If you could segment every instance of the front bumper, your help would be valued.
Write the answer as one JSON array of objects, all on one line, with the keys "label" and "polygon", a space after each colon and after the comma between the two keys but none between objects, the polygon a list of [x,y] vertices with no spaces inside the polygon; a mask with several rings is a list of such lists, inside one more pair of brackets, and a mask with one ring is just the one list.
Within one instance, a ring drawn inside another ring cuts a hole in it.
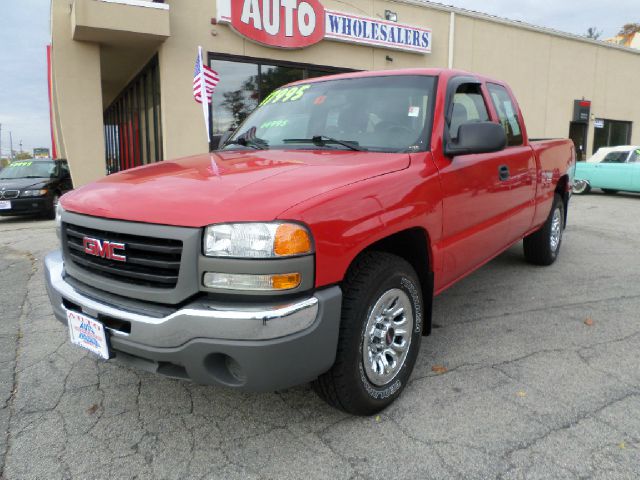
[{"label": "front bumper", "polygon": [[220,384],[252,391],[266,391],[285,388],[312,380],[329,369],[335,360],[341,307],[341,290],[336,286],[317,291],[313,295],[283,303],[277,303],[272,300],[260,304],[214,302],[205,298],[196,300],[173,310],[149,308],[149,304],[113,296],[99,298],[65,278],[62,254],[58,250],[45,257],[45,272],[47,289],[56,318],[66,324],[68,310],[78,311],[103,322],[110,335],[111,348],[117,359],[146,370],[173,377],[188,379],[203,384]]},{"label": "front bumper", "polygon": [[11,209],[4,209],[0,210],[0,216],[29,215],[39,215],[51,212],[51,201],[50,197],[46,196],[44,197],[31,197],[10,199],[11,205]]}]

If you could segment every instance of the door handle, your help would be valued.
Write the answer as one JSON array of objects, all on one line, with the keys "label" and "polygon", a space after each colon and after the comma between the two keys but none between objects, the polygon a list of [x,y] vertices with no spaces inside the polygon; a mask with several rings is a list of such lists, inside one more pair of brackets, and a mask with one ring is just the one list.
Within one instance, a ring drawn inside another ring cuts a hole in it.
[{"label": "door handle", "polygon": [[509,169],[507,165],[501,165],[499,168],[499,178],[502,182],[506,180],[510,177],[510,173]]}]

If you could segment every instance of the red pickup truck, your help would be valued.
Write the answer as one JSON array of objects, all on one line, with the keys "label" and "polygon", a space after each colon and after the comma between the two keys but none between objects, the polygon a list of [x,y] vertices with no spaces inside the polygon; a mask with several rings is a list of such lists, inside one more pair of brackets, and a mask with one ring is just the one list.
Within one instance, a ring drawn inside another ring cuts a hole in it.
[{"label": "red pickup truck", "polygon": [[46,282],[56,317],[68,325],[71,341],[103,357],[119,360],[166,376],[254,391],[280,389],[311,381],[322,399],[348,412],[364,415],[378,412],[397,398],[409,380],[423,336],[430,334],[433,297],[524,238],[524,256],[535,265],[553,264],[560,249],[575,168],[575,153],[571,140],[531,141],[512,91],[504,83],[467,72],[433,69],[406,70],[347,74],[302,81],[273,91],[216,152],[142,167],[115,174],[62,196],[56,222],[63,249],[46,256]]}]

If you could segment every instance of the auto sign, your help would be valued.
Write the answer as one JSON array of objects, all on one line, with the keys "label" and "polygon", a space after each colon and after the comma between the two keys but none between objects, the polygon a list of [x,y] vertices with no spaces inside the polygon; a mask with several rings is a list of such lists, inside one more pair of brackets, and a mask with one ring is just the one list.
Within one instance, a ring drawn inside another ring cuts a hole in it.
[{"label": "auto sign", "polygon": [[231,2],[231,26],[240,34],[259,43],[280,48],[303,48],[314,44],[322,40],[325,34],[325,9],[318,0],[242,0]]}]

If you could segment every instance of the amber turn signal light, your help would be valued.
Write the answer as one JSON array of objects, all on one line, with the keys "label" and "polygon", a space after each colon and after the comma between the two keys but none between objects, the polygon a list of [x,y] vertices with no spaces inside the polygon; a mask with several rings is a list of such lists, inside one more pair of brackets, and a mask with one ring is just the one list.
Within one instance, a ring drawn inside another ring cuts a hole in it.
[{"label": "amber turn signal light", "polygon": [[300,285],[301,281],[301,275],[298,273],[291,273],[289,274],[275,274],[271,276],[271,285],[273,290],[287,290],[296,288]]},{"label": "amber turn signal light", "polygon": [[290,256],[311,253],[312,249],[311,239],[307,230],[299,225],[287,223],[278,226],[275,237],[274,244],[274,253],[278,256]]}]

